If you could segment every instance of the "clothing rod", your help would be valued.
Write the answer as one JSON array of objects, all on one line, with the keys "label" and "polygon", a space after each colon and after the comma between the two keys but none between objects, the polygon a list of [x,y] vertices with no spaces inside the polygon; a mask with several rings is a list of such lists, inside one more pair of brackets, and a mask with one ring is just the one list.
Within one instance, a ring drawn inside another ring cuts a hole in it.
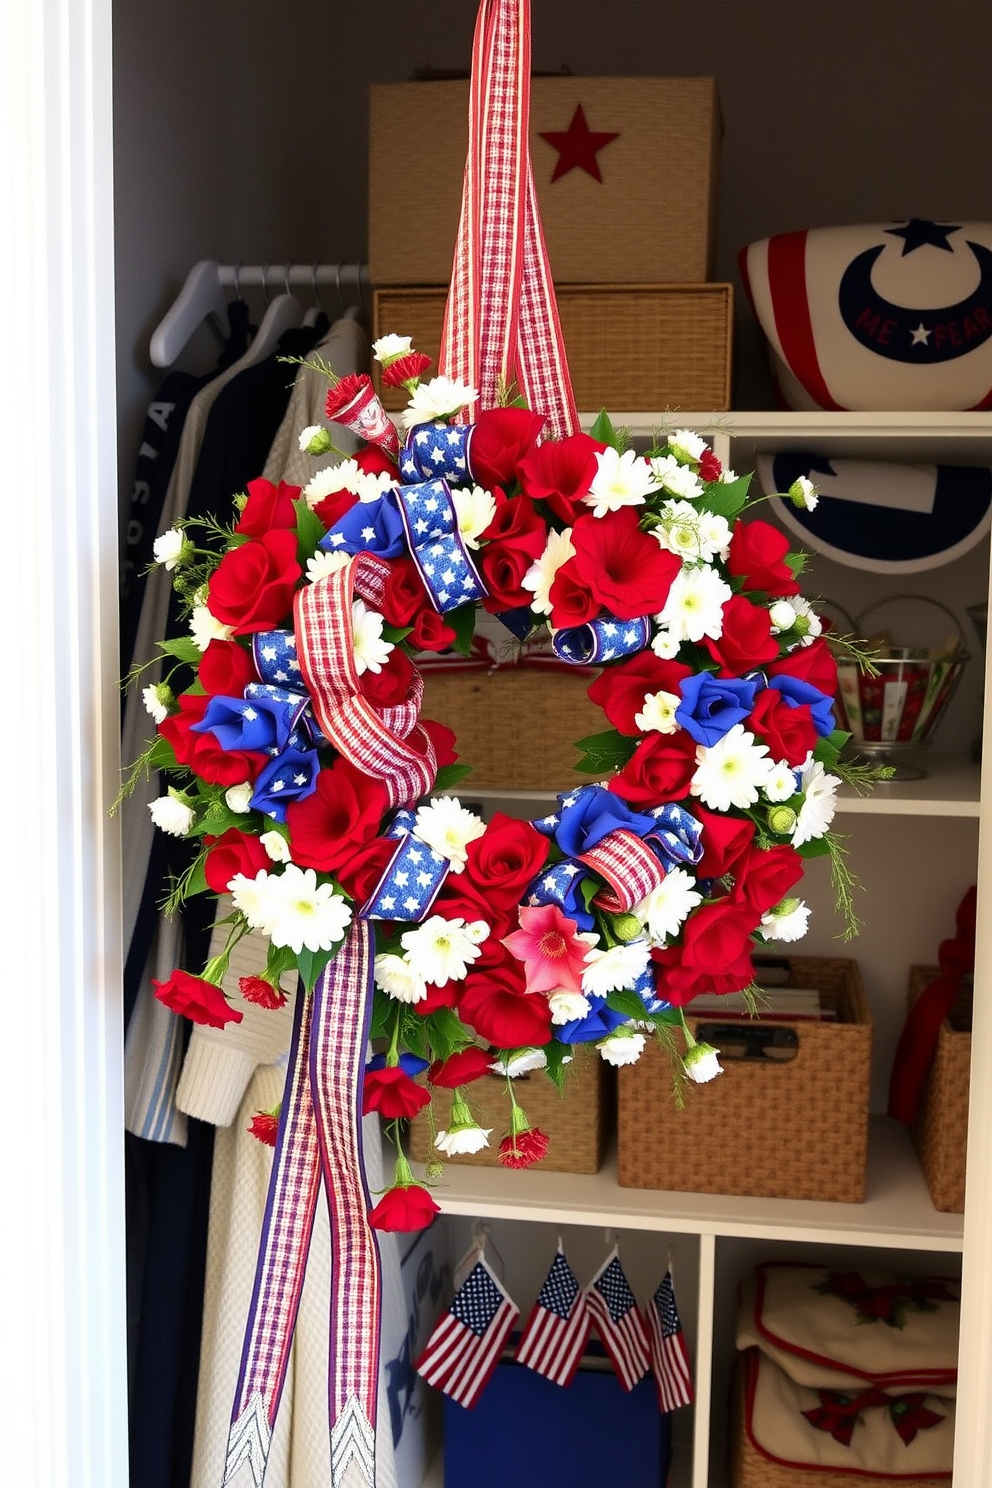
[{"label": "clothing rod", "polygon": [[315,285],[347,288],[354,287],[362,288],[369,286],[368,265],[363,263],[344,263],[286,264],[273,262],[266,265],[254,264],[217,264],[218,282],[225,288],[247,288],[264,287],[274,294],[284,291],[288,282],[291,288],[308,289]]}]

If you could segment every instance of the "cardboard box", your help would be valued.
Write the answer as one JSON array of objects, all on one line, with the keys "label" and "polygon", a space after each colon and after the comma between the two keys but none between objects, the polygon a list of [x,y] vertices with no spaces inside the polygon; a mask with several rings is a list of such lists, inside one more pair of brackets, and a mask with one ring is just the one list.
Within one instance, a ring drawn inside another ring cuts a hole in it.
[{"label": "cardboard box", "polygon": [[[710,278],[714,245],[721,124],[714,78],[649,78],[535,77],[532,82],[530,134],[531,157],[553,278],[562,283],[696,282]],[[375,85],[371,88],[369,212],[369,269],[373,285],[447,284],[450,279],[467,148],[468,81],[433,81]],[[568,134],[576,150],[562,154],[546,134]],[[589,133],[616,136],[607,142],[581,140],[580,108]],[[583,162],[565,170],[570,157]]]}]

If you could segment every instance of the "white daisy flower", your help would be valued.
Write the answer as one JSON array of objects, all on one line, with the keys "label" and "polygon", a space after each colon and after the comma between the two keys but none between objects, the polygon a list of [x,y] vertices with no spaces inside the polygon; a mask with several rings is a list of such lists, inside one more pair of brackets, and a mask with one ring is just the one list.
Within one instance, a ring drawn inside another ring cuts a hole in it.
[{"label": "white daisy flower", "polygon": [[560,1026],[574,1020],[582,1019],[589,1013],[591,1006],[589,999],[581,993],[572,992],[565,989],[558,989],[548,994],[548,1000],[551,1012],[551,1021],[553,1025]]},{"label": "white daisy flower", "polygon": [[419,424],[450,417],[476,401],[479,395],[477,390],[462,382],[442,375],[419,384],[412,394],[408,406],[399,416],[399,421],[404,430],[408,430]]},{"label": "white daisy flower", "polygon": [[315,583],[348,566],[352,561],[352,555],[341,551],[327,551],[319,549],[307,560],[306,569],[306,575],[308,582]]},{"label": "white daisy flower", "polygon": [[693,469],[681,463],[672,454],[653,457],[650,461],[650,468],[657,484],[673,496],[691,500],[704,495],[704,487]]},{"label": "white daisy flower", "polygon": [[477,921],[467,922],[465,926],[466,933],[470,939],[475,944],[480,945],[489,937],[491,930],[491,926],[486,922],[478,919]]},{"label": "white daisy flower", "polygon": [[169,835],[180,837],[184,836],[195,822],[195,812],[182,794],[170,788],[167,794],[149,803],[148,808],[155,826]]},{"label": "white daisy flower", "polygon": [[760,929],[766,939],[793,942],[802,938],[807,934],[810,910],[803,900],[787,899],[761,918]]},{"label": "white daisy flower", "polygon": [[645,694],[643,709],[635,715],[635,724],[641,733],[657,732],[668,734],[678,731],[681,726],[676,720],[675,713],[682,700],[678,695],[662,690],[654,693]]},{"label": "white daisy flower", "polygon": [[649,462],[631,449],[621,454],[609,446],[604,452],[596,452],[597,470],[588,494],[582,500],[591,507],[595,516],[600,517],[627,506],[643,504],[646,496],[657,489]]},{"label": "white daisy flower", "polygon": [[704,1042],[694,1042],[687,1051],[682,1061],[686,1075],[695,1083],[707,1083],[723,1072],[723,1068],[718,1061],[719,1050]]},{"label": "white daisy flower", "polygon": [[384,618],[380,613],[367,607],[363,600],[356,598],[352,602],[352,635],[356,672],[360,676],[366,671],[379,673],[394,648],[394,644],[383,639]]},{"label": "white daisy flower", "polygon": [[727,557],[732,536],[730,525],[724,517],[702,508],[697,515],[700,550],[702,560],[709,562],[716,557],[723,559]]},{"label": "white daisy flower", "polygon": [[480,817],[466,808],[454,797],[442,796],[432,800],[417,809],[413,835],[450,860],[452,873],[457,874],[463,871],[467,862],[467,847],[470,842],[484,836],[485,824]]},{"label": "white daisy flower", "polygon": [[702,893],[697,889],[695,880],[684,868],[674,868],[669,871],[661,883],[657,886],[631,911],[644,925],[653,943],[660,946],[677,935],[692,910],[702,902]]},{"label": "white daisy flower", "polygon": [[465,921],[459,917],[449,919],[435,914],[413,929],[402,934],[400,938],[409,966],[427,982],[442,988],[449,981],[459,981],[464,978],[469,967],[481,954],[480,948],[466,928]]},{"label": "white daisy flower", "polygon": [[391,361],[408,354],[412,349],[412,338],[391,333],[375,340],[372,345],[372,353],[374,358],[384,365]]},{"label": "white daisy flower", "polygon": [[669,435],[667,441],[669,449],[680,461],[694,464],[698,464],[707,447],[707,442],[695,432],[685,429],[680,429]]},{"label": "white daisy flower", "polygon": [[809,760],[801,771],[800,788],[804,797],[792,839],[793,846],[798,847],[809,841],[822,837],[828,830],[836,810],[836,793],[841,783],[839,779],[825,772],[822,762]]},{"label": "white daisy flower", "polygon": [[647,967],[650,959],[650,946],[646,940],[638,939],[605,949],[590,949],[583,958],[585,964],[582,974],[582,993],[593,996],[604,996],[611,992],[631,988]]},{"label": "white daisy flower", "polygon": [[484,1129],[476,1125],[463,1125],[447,1130],[442,1130],[437,1133],[434,1144],[438,1150],[449,1156],[473,1154],[489,1145],[489,1137],[492,1129]]},{"label": "white daisy flower", "polygon": [[636,1063],[644,1049],[646,1040],[644,1034],[617,1032],[595,1045],[601,1056],[606,1062],[618,1067]]},{"label": "white daisy flower", "polygon": [[719,483],[729,484],[735,482],[738,478],[737,474],[731,469],[725,467],[718,478]]},{"label": "white daisy flower", "polygon": [[302,494],[312,508],[332,492],[345,491],[358,495],[359,478],[362,473],[356,461],[350,458],[339,463],[326,466],[314,474],[304,488]]},{"label": "white daisy flower", "polygon": [[250,809],[250,804],[254,791],[254,787],[251,781],[245,781],[228,788],[225,792],[224,799],[228,809],[237,814],[246,814]]},{"label": "white daisy flower", "polygon": [[661,628],[652,639],[651,650],[663,660],[672,660],[678,657],[681,641],[666,628]]},{"label": "white daisy flower", "polygon": [[[543,1049],[534,1047],[519,1050],[511,1054],[506,1054],[493,1061],[490,1067],[492,1071],[512,1079],[545,1068],[547,1064],[547,1056]],[[566,1056],[565,1062],[570,1062],[570,1056]]]},{"label": "white daisy flower", "polygon": [[282,834],[275,830],[270,830],[260,835],[259,840],[267,855],[271,861],[282,864],[291,862],[291,850],[288,842]]},{"label": "white daisy flower", "polygon": [[230,640],[234,633],[233,627],[222,623],[216,618],[205,604],[195,605],[190,617],[189,626],[194,642],[200,651],[205,651],[212,640]]},{"label": "white daisy flower", "polygon": [[427,998],[427,990],[424,978],[411,967],[407,957],[391,953],[377,954],[374,961],[374,979],[376,984],[385,994],[402,1003],[414,1004]]},{"label": "white daisy flower", "polygon": [[174,694],[167,683],[162,683],[146,686],[142,692],[142,701],[145,708],[156,724],[160,723],[168,716],[170,707],[174,699]]},{"label": "white daisy flower", "polygon": [[477,550],[481,536],[491,523],[496,511],[496,503],[493,494],[477,484],[470,488],[456,488],[451,490],[451,497],[454,508],[459,533],[467,547]]},{"label": "white daisy flower", "polygon": [[696,754],[697,765],[690,786],[690,793],[701,799],[710,810],[722,812],[731,808],[746,809],[755,804],[774,763],[768,757],[768,746],[757,742],[753,734],[744,729],[743,724],[735,724],[714,746],[697,745]]},{"label": "white daisy flower", "polygon": [[289,862],[277,878],[268,933],[273,945],[290,947],[297,955],[305,947],[312,951],[329,950],[342,940],[352,919],[351,904],[328,883],[318,884],[316,873],[312,868],[302,869]]},{"label": "white daisy flower", "polygon": [[242,913],[250,928],[260,930],[268,934],[276,912],[276,903],[279,893],[279,880],[281,876],[262,869],[252,877],[242,874],[235,875],[227,885],[235,907]]},{"label": "white daisy flower", "polygon": [[723,606],[732,596],[732,590],[715,569],[707,565],[683,567],[673,581],[663,610],[656,617],[658,623],[680,641],[699,642],[705,635],[717,640],[722,633],[723,619]]},{"label": "white daisy flower", "polygon": [[818,637],[822,634],[822,621],[820,617],[814,610],[810,602],[802,596],[797,595],[791,597],[790,602],[796,612],[795,628],[802,632],[800,644],[808,647]]},{"label": "white daisy flower", "polygon": [[818,503],[819,497],[817,486],[805,475],[801,475],[789,486],[788,495],[795,508],[811,511],[815,509]]},{"label": "white daisy flower", "polygon": [[155,538],[153,545],[153,555],[156,563],[164,565],[167,571],[172,571],[184,560],[184,550],[193,548],[181,530],[174,528]]},{"label": "white daisy flower", "polygon": [[560,567],[576,553],[572,543],[572,529],[561,532],[550,530],[544,552],[529,568],[521,581],[522,586],[535,595],[531,608],[540,614],[551,615],[550,591]]},{"label": "white daisy flower", "polygon": [[779,761],[774,764],[762,788],[765,797],[772,803],[781,803],[789,800],[797,793],[798,787],[795,772],[785,761]]},{"label": "white daisy flower", "polygon": [[660,513],[660,523],[651,531],[662,548],[672,552],[687,562],[696,562],[701,556],[697,516],[697,509],[688,501],[668,501],[663,504]]}]

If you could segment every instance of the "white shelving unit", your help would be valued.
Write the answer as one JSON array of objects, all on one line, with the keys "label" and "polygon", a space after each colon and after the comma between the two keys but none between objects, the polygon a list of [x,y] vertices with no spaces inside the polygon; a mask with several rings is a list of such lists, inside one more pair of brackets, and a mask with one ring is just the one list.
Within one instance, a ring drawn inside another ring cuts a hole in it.
[{"label": "white shelving unit", "polygon": [[[444,1214],[520,1224],[539,1223],[691,1237],[698,1263],[693,1350],[697,1392],[689,1440],[678,1441],[673,1482],[693,1488],[724,1488],[724,1408],[733,1352],[733,1290],[742,1270],[765,1255],[841,1246],[848,1257],[862,1251],[877,1264],[957,1270],[965,1251],[965,1285],[982,1292],[989,1285],[979,1260],[992,1234],[992,1216],[970,1200],[967,1217],[934,1210],[906,1129],[882,1114],[872,1116],[867,1199],[862,1205],[712,1196],[617,1187],[613,1154],[595,1177],[534,1171],[522,1173],[449,1165],[436,1195]],[[876,1108],[880,1110],[894,1043],[904,1015],[906,975],[913,960],[934,960],[939,942],[953,931],[953,907],[978,870],[981,771],[967,753],[984,698],[983,657],[971,659],[972,696],[940,728],[938,746],[915,759],[928,773],[923,780],[883,785],[865,797],[843,790],[836,827],[848,834],[852,855],[867,852],[870,903],[861,906],[866,925],[863,962],[858,940],[847,949],[827,944],[808,947],[813,954],[852,954],[862,962],[876,1030]],[[758,453],[793,448],[861,458],[992,465],[992,414],[771,414],[759,413],[650,415],[618,413],[613,418],[640,439],[662,428],[689,427],[711,435],[718,455],[740,472],[753,469]],[[988,545],[945,569],[890,581],[817,561],[813,571],[827,570],[831,584],[844,580],[862,607],[896,591],[933,595],[957,611],[988,593]],[[961,1348],[961,1400],[973,1402],[986,1385],[973,1293],[966,1290]],[[488,808],[538,815],[549,794],[467,789]],[[916,924],[918,905],[903,907],[911,880],[923,867],[935,886],[925,928]],[[968,1472],[979,1451],[978,1430],[960,1435],[954,1483],[967,1488],[979,1481]],[[972,1142],[973,1160],[987,1164],[985,1134]],[[978,1059],[988,1038],[979,1017],[973,1039]],[[972,1093],[973,1132],[985,1084]],[[429,1475],[424,1488],[440,1484],[440,1476]],[[979,965],[975,988],[985,985]]]}]

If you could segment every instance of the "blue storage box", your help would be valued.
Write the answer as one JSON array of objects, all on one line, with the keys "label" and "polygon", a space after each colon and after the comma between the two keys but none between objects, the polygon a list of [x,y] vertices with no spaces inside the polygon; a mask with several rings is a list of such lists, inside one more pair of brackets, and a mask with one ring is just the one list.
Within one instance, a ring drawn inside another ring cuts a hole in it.
[{"label": "blue storage box", "polygon": [[499,1364],[476,1406],[468,1410],[444,1396],[444,1488],[598,1488],[621,1480],[625,1488],[665,1488],[671,1451],[670,1416],[660,1411],[655,1381],[648,1375],[630,1394],[624,1391],[611,1368],[581,1366],[570,1386],[561,1388],[528,1368],[508,1360]]}]

